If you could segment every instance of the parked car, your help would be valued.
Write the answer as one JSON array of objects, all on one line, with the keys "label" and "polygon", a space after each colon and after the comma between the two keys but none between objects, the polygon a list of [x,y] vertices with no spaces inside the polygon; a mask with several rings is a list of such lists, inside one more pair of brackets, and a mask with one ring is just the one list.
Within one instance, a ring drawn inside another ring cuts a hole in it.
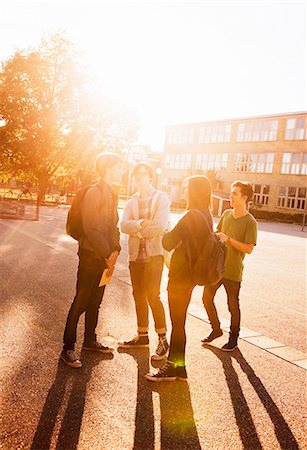
[{"label": "parked car", "polygon": [[25,214],[25,206],[16,200],[0,200],[0,216],[7,216],[11,217],[13,216],[17,217],[26,215]]}]

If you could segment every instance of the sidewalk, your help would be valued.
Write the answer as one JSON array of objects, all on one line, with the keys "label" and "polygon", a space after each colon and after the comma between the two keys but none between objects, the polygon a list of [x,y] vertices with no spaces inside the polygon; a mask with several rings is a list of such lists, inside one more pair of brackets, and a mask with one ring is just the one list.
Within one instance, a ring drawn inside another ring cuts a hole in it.
[{"label": "sidewalk", "polygon": [[[240,339],[258,347],[286,361],[306,370],[307,368],[307,357],[306,353],[285,345],[281,342],[264,335],[260,332],[249,328],[245,326],[241,326]],[[202,303],[203,286],[196,286],[193,291],[191,302],[188,309],[188,314],[199,319],[208,324],[210,323]],[[117,279],[126,283],[131,286],[129,271],[125,262],[119,264],[114,275]],[[161,285],[161,298],[168,308],[167,295],[168,269],[164,267],[163,275]],[[220,317],[221,327],[227,334],[230,330],[230,321],[229,314],[227,314],[227,318]],[[124,236],[121,241],[123,254],[127,255],[127,238]],[[226,303],[226,297],[225,292],[222,290],[217,292],[217,298],[224,296],[224,303]]]},{"label": "sidewalk", "polygon": [[[177,449],[291,449],[305,448],[303,423],[304,413],[305,370],[240,339],[239,349],[232,354],[223,353],[218,349],[227,339],[227,334],[217,340],[214,346],[202,347],[199,340],[211,330],[206,322],[190,315],[187,320],[187,360],[189,382],[151,383],[143,378],[149,370],[149,349],[115,350],[113,357],[82,352],[83,369],[74,370],[64,365],[59,359],[63,329],[74,288],[77,259],[73,250],[59,246],[47,246],[51,231],[56,232],[56,223],[34,239],[39,229],[39,223],[25,226],[16,223],[15,229],[0,225],[0,237],[5,249],[5,259],[0,257],[0,269],[2,274],[0,335],[1,339],[0,372],[1,394],[0,449],[80,449],[84,450]],[[133,337],[136,327],[134,306],[123,252],[112,283],[107,288],[101,311],[97,333],[114,346],[118,339]],[[150,352],[154,350],[156,342],[151,323]],[[78,329],[78,352],[82,341],[83,323]]]}]

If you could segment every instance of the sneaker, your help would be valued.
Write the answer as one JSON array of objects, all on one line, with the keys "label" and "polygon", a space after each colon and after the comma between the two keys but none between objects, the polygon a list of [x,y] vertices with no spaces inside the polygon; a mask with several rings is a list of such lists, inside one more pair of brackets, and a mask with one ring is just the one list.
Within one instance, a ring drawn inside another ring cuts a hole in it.
[{"label": "sneaker", "polygon": [[220,329],[216,330],[213,330],[206,338],[202,339],[201,343],[207,343],[211,342],[215,339],[223,335],[223,331]]},{"label": "sneaker", "polygon": [[165,381],[174,381],[177,379],[176,370],[176,364],[170,361],[167,361],[163,368],[159,369],[158,373],[152,374],[149,373],[145,375],[145,378],[150,381],[156,382]]},{"label": "sneaker", "polygon": [[148,335],[137,335],[136,337],[129,341],[118,342],[118,346],[122,348],[137,348],[148,347],[149,345],[149,340]]},{"label": "sneaker", "polygon": [[169,349],[169,345],[165,337],[159,337],[159,341],[155,354],[152,355],[151,359],[154,360],[161,360],[165,358],[167,354]]},{"label": "sneaker", "polygon": [[60,356],[60,357],[65,363],[71,367],[76,368],[80,368],[82,367],[82,363],[81,362],[76,356],[74,352],[74,350],[64,350],[64,348]]},{"label": "sneaker", "polygon": [[233,351],[236,347],[237,349],[237,340],[235,339],[230,339],[221,349],[221,350],[231,352],[229,351]]},{"label": "sneaker", "polygon": [[187,380],[187,374],[185,366],[177,366],[176,371],[176,375],[177,379],[182,380]]},{"label": "sneaker", "polygon": [[84,343],[82,349],[85,350],[94,351],[102,353],[113,353],[114,349],[109,347],[105,346],[98,342],[95,342],[90,344]]}]

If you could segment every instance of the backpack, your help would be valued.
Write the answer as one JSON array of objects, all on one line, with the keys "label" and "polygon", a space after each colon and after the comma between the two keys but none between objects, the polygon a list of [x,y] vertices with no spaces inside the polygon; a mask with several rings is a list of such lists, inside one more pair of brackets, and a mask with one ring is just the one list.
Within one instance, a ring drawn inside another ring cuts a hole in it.
[{"label": "backpack", "polygon": [[219,282],[223,277],[227,252],[227,246],[224,242],[220,241],[219,237],[210,229],[207,218],[199,209],[198,211],[204,219],[209,230],[209,235],[195,262],[191,263],[191,258],[189,258],[192,276],[192,279],[196,285],[213,285]]},{"label": "backpack", "polygon": [[88,185],[78,191],[73,199],[72,204],[68,212],[66,224],[66,233],[78,241],[82,238],[84,232],[81,215],[81,204],[84,197],[87,191],[92,187],[98,187],[103,194],[102,186],[98,184],[93,185]]}]

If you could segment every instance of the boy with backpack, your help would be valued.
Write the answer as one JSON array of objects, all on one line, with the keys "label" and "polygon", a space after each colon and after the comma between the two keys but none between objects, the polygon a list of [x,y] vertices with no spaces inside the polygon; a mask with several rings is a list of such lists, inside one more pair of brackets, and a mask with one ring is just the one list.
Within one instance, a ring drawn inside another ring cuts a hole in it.
[{"label": "boy with backpack", "polygon": [[108,268],[112,271],[115,265],[120,249],[120,235],[118,227],[118,201],[116,192],[112,189],[112,185],[121,182],[123,169],[120,155],[113,153],[102,153],[97,156],[95,163],[95,168],[101,178],[97,184],[82,189],[75,198],[68,216],[67,227],[67,232],[78,241],[79,247],[78,251],[79,261],[77,276],[76,294],[69,311],[63,338],[64,343],[61,358],[66,364],[74,368],[79,368],[83,365],[74,352],[78,322],[82,313],[85,313],[85,328],[83,350],[97,351],[104,353],[110,353],[114,350],[103,345],[97,341],[95,330],[97,325],[99,309],[104,293],[105,286],[99,286],[103,271]]},{"label": "boy with backpack", "polygon": [[222,348],[223,351],[233,351],[237,346],[240,328],[240,318],[239,293],[242,279],[243,267],[243,260],[246,253],[250,254],[252,252],[257,240],[257,222],[247,209],[248,202],[252,200],[253,194],[252,186],[246,182],[236,181],[231,186],[230,202],[233,209],[226,210],[221,217],[217,229],[219,238],[228,245],[228,250],[225,263],[225,270],[222,279],[217,283],[213,285],[206,285],[203,296],[203,302],[213,331],[201,341],[206,344],[223,335],[218,317],[216,308],[214,304],[214,298],[217,291],[222,284],[226,290],[227,296],[228,308],[231,315],[230,333],[229,340]]}]

